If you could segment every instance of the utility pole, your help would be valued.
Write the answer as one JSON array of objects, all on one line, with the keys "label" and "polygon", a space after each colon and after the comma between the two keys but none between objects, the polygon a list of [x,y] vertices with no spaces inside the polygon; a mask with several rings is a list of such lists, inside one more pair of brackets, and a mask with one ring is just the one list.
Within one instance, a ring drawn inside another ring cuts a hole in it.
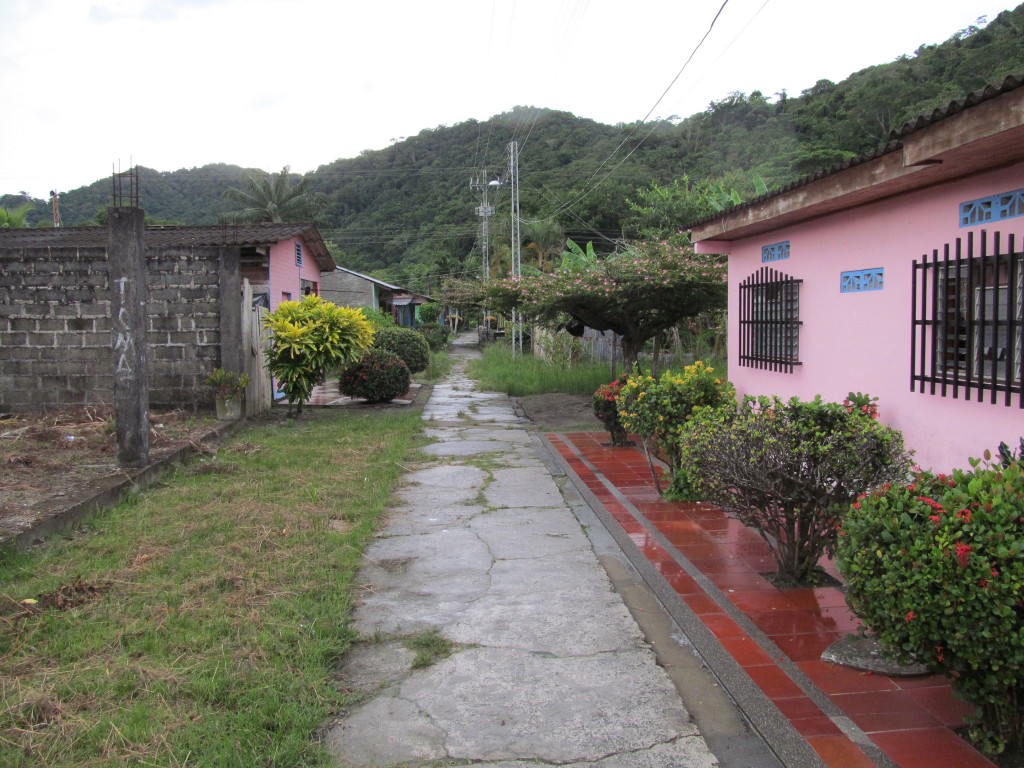
[{"label": "utility pole", "polygon": [[61,227],[61,219],[59,209],[58,193],[54,190],[50,190],[51,200],[53,227],[57,228]]},{"label": "utility pole", "polygon": [[494,208],[488,203],[488,194],[490,186],[501,186],[499,181],[487,182],[487,172],[484,168],[482,175],[475,179],[471,178],[469,188],[482,194],[481,204],[476,209],[476,214],[482,218],[482,266],[484,283],[489,280],[489,217],[494,214]]},{"label": "utility pole", "polygon": [[[511,213],[512,233],[511,237],[512,257],[512,277],[516,279],[521,278],[521,246],[520,225],[518,148],[516,140],[509,143],[509,178],[511,186]],[[512,316],[512,345],[513,357],[521,355],[523,351],[523,340],[522,319],[517,309],[513,307]]]}]

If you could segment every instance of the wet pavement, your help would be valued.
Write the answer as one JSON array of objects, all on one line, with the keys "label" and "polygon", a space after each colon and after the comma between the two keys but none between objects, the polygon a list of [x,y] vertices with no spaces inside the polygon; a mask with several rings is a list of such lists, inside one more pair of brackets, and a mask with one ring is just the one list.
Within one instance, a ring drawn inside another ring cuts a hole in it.
[{"label": "wet pavement", "polygon": [[[781,590],[765,577],[776,568],[766,544],[755,532],[710,505],[662,501],[655,489],[644,454],[636,448],[610,448],[607,433],[547,434],[569,472],[579,479],[626,551],[650,565],[649,579],[661,579],[665,602],[685,612],[691,621],[707,628],[701,652],[714,656],[725,649],[716,666],[742,675],[725,673],[734,685],[745,686],[744,676],[770,704],[767,717],[784,718],[827,765],[842,768],[865,766],[989,768],[993,765],[956,734],[970,708],[954,698],[944,676],[893,676],[851,669],[821,660],[822,654],[836,641],[858,630],[859,622],[846,605],[841,586]],[[751,711],[751,718],[760,729],[764,715]],[[742,707],[753,697],[736,696]]]}]

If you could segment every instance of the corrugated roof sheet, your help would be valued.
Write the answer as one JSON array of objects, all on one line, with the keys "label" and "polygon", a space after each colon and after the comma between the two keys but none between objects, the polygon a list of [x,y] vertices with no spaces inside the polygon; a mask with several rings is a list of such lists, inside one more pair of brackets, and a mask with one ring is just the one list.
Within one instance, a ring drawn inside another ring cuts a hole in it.
[{"label": "corrugated roof sheet", "polygon": [[902,148],[904,139],[915,132],[933,125],[988,100],[1017,89],[1024,85],[1024,73],[1007,76],[999,86],[989,85],[941,108],[936,109],[928,115],[921,116],[890,132],[887,142],[874,151],[859,156],[808,175],[781,188],[728,208],[722,211],[695,221],[684,224],[684,229],[689,229],[715,220],[743,209],[789,192],[823,178],[850,168],[873,160]]}]

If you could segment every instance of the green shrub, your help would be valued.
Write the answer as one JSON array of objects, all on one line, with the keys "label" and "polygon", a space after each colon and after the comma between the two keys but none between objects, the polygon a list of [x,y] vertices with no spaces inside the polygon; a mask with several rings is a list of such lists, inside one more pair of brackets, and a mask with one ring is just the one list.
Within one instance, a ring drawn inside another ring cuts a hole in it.
[{"label": "green shrub", "polygon": [[852,413],[839,403],[825,403],[819,398],[809,401],[745,397],[739,409],[697,408],[680,433],[680,448],[685,474],[692,488],[733,516],[758,530],[771,549],[778,568],[780,580],[801,584],[815,583],[820,573],[819,559],[832,552],[842,516],[857,496],[886,482],[896,482],[907,476],[911,455],[905,451],[901,433],[859,413]]},{"label": "green shrub", "polygon": [[447,327],[437,326],[422,326],[418,330],[426,340],[431,351],[435,352],[447,349],[450,333]]},{"label": "green shrub", "polygon": [[1007,745],[1024,750],[1024,474],[1024,465],[1018,459],[1003,467],[972,462],[973,471],[956,471],[950,476],[918,472],[910,482],[885,486],[859,499],[845,516],[837,547],[838,564],[847,583],[849,605],[880,640],[902,658],[921,662],[949,677],[955,694],[979,708],[970,735],[985,752],[998,753]]},{"label": "green shrub", "polygon": [[379,330],[385,328],[393,328],[398,326],[391,314],[376,309],[362,308],[365,317],[375,330]]},{"label": "green shrub", "polygon": [[347,365],[341,372],[339,386],[341,393],[348,396],[361,398],[371,402],[387,402],[406,393],[409,388],[411,377],[408,367],[397,355],[382,349],[371,349],[365,353],[359,361]]},{"label": "green shrub", "polygon": [[701,360],[683,368],[682,373],[668,370],[659,377],[637,373],[630,375],[618,394],[617,405],[623,428],[646,439],[653,438],[668,464],[673,478],[677,475],[681,463],[679,437],[694,408],[705,406],[713,408],[735,404],[735,391],[732,384],[715,376],[715,371]]},{"label": "green shrub", "polygon": [[411,373],[417,373],[424,370],[429,362],[430,348],[423,335],[412,329],[399,327],[378,329],[374,339],[374,348],[384,350],[396,355],[404,361]]},{"label": "green shrub", "polygon": [[437,326],[440,320],[442,305],[438,302],[429,302],[419,306],[417,313],[417,319],[418,323],[424,326]]},{"label": "green shrub", "polygon": [[300,413],[314,386],[322,382],[326,374],[351,360],[358,359],[372,344],[374,331],[361,309],[340,307],[312,293],[299,301],[284,301],[265,318],[265,325],[270,331],[270,346],[267,357],[269,370],[288,399],[290,416],[294,404]]}]

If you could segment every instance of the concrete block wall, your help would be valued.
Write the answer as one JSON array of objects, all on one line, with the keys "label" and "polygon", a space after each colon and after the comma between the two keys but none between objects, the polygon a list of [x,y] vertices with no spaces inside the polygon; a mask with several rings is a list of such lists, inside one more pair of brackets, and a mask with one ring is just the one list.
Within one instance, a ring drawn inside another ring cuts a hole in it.
[{"label": "concrete block wall", "polygon": [[[113,362],[106,248],[0,249],[0,411],[38,411],[65,406],[109,404],[113,403]],[[221,252],[218,248],[183,247],[155,252],[147,250],[147,342],[151,408],[211,406],[212,394],[202,381],[221,362],[220,295],[219,275]]]},{"label": "concrete block wall", "polygon": [[151,407],[187,407],[193,409],[213,403],[212,393],[202,382],[214,368],[220,366],[221,347],[219,284],[219,250],[214,248],[182,248],[169,249],[156,253],[147,250],[147,336]]},{"label": "concrete block wall", "polygon": [[110,307],[106,249],[101,248],[23,249],[0,250],[0,408],[7,410],[38,410],[60,406],[111,402],[113,389]]}]

